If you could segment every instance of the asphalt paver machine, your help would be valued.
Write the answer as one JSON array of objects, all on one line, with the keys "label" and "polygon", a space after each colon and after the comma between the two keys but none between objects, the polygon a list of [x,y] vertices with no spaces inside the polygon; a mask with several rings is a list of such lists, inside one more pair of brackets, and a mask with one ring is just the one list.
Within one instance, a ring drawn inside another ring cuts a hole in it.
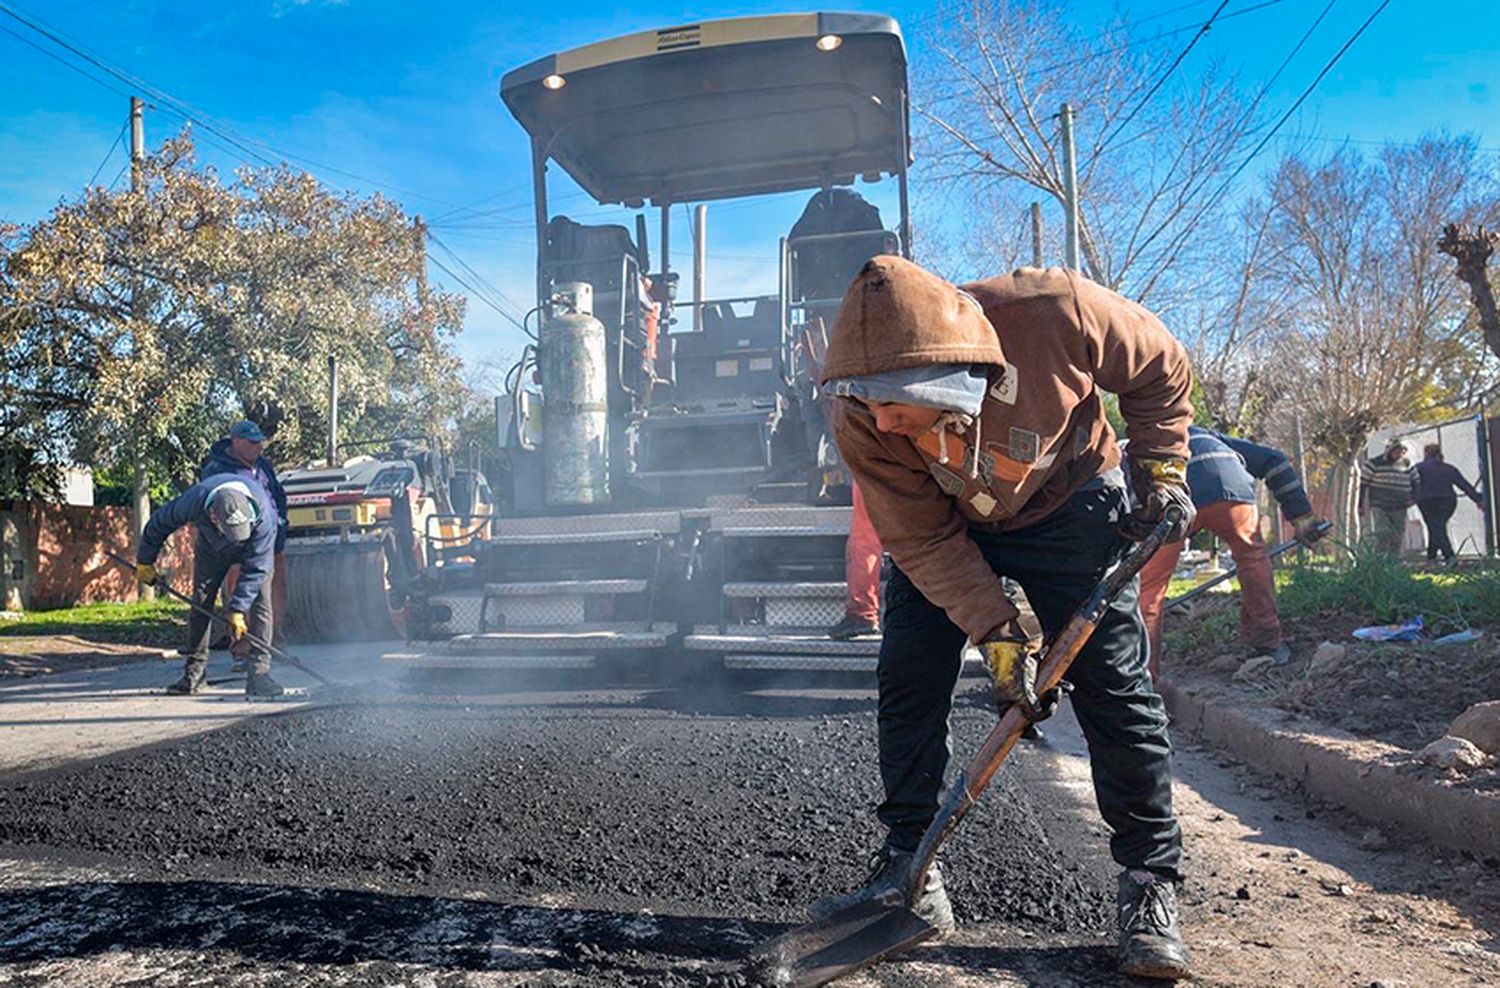
[{"label": "asphalt paver machine", "polygon": [[[842,616],[849,493],[816,386],[818,365],[845,286],[869,256],[909,251],[909,117],[905,50],[896,22],[878,15],[809,13],[708,21],[631,34],[542,58],[505,75],[500,97],[531,139],[537,244],[535,338],[509,376],[499,439],[509,471],[495,483],[500,515],[470,570],[434,570],[411,595],[408,648],[386,658],[409,667],[566,667],[710,663],[735,668],[873,670],[878,641],[829,641],[823,631]],[[777,292],[705,298],[703,225],[705,204],[808,191],[808,205],[795,225],[766,249],[778,265]],[[634,213],[634,224],[583,224],[549,210],[547,171],[557,165],[595,202]],[[670,264],[673,212],[697,207],[691,296]],[[891,230],[854,185],[894,182],[899,215]],[[652,252],[648,224],[660,230]]]}]

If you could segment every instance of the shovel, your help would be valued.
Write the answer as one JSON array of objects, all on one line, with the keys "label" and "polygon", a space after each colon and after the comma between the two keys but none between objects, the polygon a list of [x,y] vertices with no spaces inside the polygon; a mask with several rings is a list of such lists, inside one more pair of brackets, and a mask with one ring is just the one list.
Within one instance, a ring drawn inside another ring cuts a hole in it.
[{"label": "shovel", "polygon": [[[867,901],[788,932],[760,946],[752,956],[749,966],[761,983],[779,988],[814,988],[870,966],[932,938],[938,931],[916,915],[912,907],[923,888],[925,876],[940,848],[988,786],[1029,722],[1017,706],[1010,706],[954,782],[913,856],[899,894],[892,894],[888,901]],[[1180,509],[1169,508],[1167,516],[1101,581],[1060,632],[1045,647],[1039,659],[1037,691],[1041,695],[1056,687],[1093,633],[1111,601],[1135,577],[1180,519]]]},{"label": "shovel", "polygon": [[[316,672],[295,656],[248,632],[243,636],[252,644],[261,646],[273,655],[319,682],[325,686],[333,687],[338,685]],[[157,580],[156,588],[191,607],[196,612],[212,621],[224,622],[225,619],[187,595],[180,593],[162,580]],[[106,557],[134,572],[135,564],[121,556],[111,552],[105,552]],[[211,681],[212,684],[234,681],[243,677],[234,677],[230,679]]]}]

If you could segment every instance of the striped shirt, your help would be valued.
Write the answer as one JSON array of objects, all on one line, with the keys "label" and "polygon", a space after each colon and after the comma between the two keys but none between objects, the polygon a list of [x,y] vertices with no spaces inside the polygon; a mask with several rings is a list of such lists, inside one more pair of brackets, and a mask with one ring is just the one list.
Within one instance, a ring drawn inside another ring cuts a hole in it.
[{"label": "striped shirt", "polygon": [[1367,492],[1370,505],[1377,508],[1395,509],[1408,507],[1415,501],[1419,483],[1418,473],[1404,457],[1392,463],[1384,454],[1378,457],[1360,461],[1359,472],[1361,483]]}]

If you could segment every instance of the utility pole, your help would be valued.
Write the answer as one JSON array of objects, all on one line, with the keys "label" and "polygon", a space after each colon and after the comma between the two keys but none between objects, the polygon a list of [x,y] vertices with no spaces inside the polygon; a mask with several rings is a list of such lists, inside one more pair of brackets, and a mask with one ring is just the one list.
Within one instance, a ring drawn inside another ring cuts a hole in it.
[{"label": "utility pole", "polygon": [[1074,111],[1070,104],[1063,103],[1060,112],[1064,173],[1065,251],[1065,265],[1075,270],[1081,270],[1079,259],[1079,213],[1076,162],[1073,127]]},{"label": "utility pole", "polygon": [[1030,208],[1032,246],[1032,266],[1041,269],[1044,265],[1042,242],[1043,236],[1043,227],[1041,203],[1033,201]]},{"label": "utility pole", "polygon": [[429,298],[427,274],[427,255],[426,251],[427,229],[423,216],[417,215],[413,221],[413,229],[415,256],[415,267],[418,315],[419,322],[425,329]]},{"label": "utility pole", "polygon": [[[132,483],[132,530],[137,550],[151,512],[149,492],[149,479],[145,430],[141,429],[135,444]],[[143,113],[143,101],[133,95],[130,99],[130,128],[131,138],[130,151],[131,189],[134,196],[141,196],[145,190],[144,162],[145,148]],[[137,323],[141,317],[138,284],[132,286],[130,304],[132,335],[139,339]],[[138,589],[142,600],[154,600],[156,595],[155,587],[143,585]]]}]

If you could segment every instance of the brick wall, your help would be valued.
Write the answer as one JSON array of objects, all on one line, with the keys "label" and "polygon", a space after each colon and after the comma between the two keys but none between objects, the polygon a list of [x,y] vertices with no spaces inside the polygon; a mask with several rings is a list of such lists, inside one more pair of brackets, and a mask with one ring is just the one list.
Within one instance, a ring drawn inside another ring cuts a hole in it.
[{"label": "brick wall", "polygon": [[[127,601],[139,598],[139,588],[132,574],[103,554],[110,550],[128,559],[134,559],[130,508],[106,506],[81,506],[34,502],[0,502],[0,571],[0,604],[7,600],[28,609],[47,609],[106,601]],[[174,588],[184,592],[190,591],[193,530],[191,526],[173,533],[157,566],[170,574]]]}]

